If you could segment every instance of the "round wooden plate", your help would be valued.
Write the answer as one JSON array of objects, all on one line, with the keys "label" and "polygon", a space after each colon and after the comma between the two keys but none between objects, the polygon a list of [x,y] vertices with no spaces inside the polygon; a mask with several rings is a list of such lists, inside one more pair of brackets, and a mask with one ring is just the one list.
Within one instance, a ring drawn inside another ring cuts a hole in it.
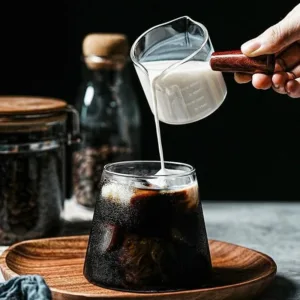
[{"label": "round wooden plate", "polygon": [[215,283],[212,287],[200,289],[175,292],[146,294],[123,292],[101,288],[89,283],[83,275],[83,264],[89,236],[72,236],[55,238],[31,240],[18,243],[9,247],[0,257],[0,268],[6,280],[18,275],[35,274],[43,276],[52,292],[54,300],[59,299],[77,300],[82,299],[149,299],[153,298],[157,299],[184,300],[182,299],[197,300],[207,299],[220,300],[252,299],[258,295],[270,284],[276,273],[277,267],[272,258],[260,252],[237,245],[215,240],[209,241],[211,255],[214,272]]}]

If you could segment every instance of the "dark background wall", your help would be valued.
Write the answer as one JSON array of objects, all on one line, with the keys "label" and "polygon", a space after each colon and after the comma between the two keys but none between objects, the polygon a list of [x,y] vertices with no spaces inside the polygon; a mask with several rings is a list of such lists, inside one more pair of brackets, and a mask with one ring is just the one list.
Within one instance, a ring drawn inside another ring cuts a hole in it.
[{"label": "dark background wall", "polygon": [[[7,1],[5,6],[1,5],[0,32],[0,94],[31,95],[46,96],[62,98],[72,104],[81,78],[80,67],[81,43],[85,35],[91,32],[119,32],[127,34],[131,44],[145,29],[185,14],[202,23],[208,28],[215,50],[238,49],[242,43],[258,34],[284,17],[298,2],[289,0],[278,6],[272,1],[202,1],[198,0],[182,1],[86,1]],[[286,96],[275,94],[272,90],[264,91],[253,90],[251,84],[239,85],[234,82],[232,74],[224,74],[229,94],[222,106],[213,114],[207,118],[196,123],[184,126],[161,125],[165,159],[190,163],[196,167],[202,198],[208,200],[219,199],[248,200],[300,200],[300,145],[298,141],[300,132],[300,99],[291,99]],[[132,78],[139,100],[143,122],[143,159],[159,159],[153,118],[135,73],[132,71]]]}]

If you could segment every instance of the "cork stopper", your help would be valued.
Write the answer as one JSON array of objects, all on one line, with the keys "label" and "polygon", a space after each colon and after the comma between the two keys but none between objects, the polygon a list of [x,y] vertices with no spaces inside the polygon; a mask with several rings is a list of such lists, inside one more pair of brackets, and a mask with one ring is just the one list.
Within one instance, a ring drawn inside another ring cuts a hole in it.
[{"label": "cork stopper", "polygon": [[118,33],[91,33],[86,36],[83,41],[82,48],[84,59],[86,64],[89,69],[110,68],[123,68],[129,49],[128,40],[126,35]]}]

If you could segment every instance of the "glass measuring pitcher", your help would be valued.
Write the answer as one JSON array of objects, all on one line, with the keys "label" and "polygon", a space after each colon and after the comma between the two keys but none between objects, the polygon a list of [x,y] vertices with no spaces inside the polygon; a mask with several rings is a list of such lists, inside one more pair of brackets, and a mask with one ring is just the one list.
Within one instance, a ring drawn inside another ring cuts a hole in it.
[{"label": "glass measuring pitcher", "polygon": [[183,16],[162,24],[152,27],[144,33],[136,40],[132,46],[130,54],[143,89],[149,104],[151,110],[155,115],[155,109],[157,108],[158,119],[165,123],[177,125],[191,123],[197,121],[206,117],[215,111],[223,102],[227,94],[227,90],[223,75],[220,71],[212,71],[209,61],[214,50],[206,27],[202,24],[193,20],[187,16]]}]

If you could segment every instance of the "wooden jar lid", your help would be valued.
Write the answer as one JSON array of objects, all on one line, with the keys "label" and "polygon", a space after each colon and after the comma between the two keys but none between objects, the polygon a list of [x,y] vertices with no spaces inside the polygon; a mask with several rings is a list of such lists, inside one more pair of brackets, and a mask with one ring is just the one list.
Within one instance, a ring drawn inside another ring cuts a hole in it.
[{"label": "wooden jar lid", "polygon": [[125,59],[128,54],[129,48],[127,36],[123,34],[117,33],[91,33],[86,36],[83,41],[82,48],[83,53],[87,67],[91,69],[106,68],[110,68],[115,66],[119,63],[124,64]]},{"label": "wooden jar lid", "polygon": [[48,113],[61,110],[67,107],[67,103],[64,101],[59,99],[38,97],[32,96],[0,96],[0,115],[32,115]]},{"label": "wooden jar lid", "polygon": [[[13,133],[20,132],[31,132],[44,131],[48,130],[48,125],[57,122],[64,122],[68,115],[62,110],[68,106],[65,101],[59,99],[30,96],[0,96],[0,133],[9,132]],[[52,115],[52,113],[57,112],[59,113]],[[33,116],[29,118],[24,116]],[[18,115],[18,119],[14,117]]]}]

